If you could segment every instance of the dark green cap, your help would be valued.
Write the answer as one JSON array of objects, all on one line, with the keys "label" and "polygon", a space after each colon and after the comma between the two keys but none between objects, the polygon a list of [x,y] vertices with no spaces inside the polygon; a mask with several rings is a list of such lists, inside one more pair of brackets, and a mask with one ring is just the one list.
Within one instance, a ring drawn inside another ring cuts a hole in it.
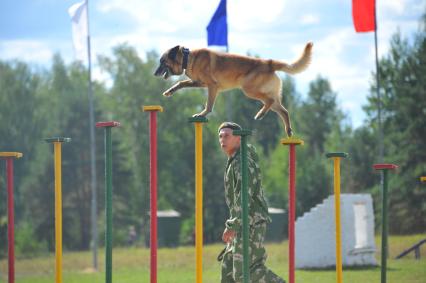
[{"label": "dark green cap", "polygon": [[225,128],[229,128],[233,130],[242,130],[242,128],[239,124],[232,122],[224,122],[218,127],[218,131],[219,133],[221,129]]}]

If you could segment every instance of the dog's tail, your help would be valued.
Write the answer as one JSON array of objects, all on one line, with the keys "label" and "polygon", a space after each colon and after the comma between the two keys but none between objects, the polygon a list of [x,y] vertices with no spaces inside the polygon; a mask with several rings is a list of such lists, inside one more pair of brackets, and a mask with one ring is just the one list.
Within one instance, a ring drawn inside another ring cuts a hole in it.
[{"label": "dog's tail", "polygon": [[271,60],[271,68],[275,71],[282,71],[291,74],[296,74],[301,72],[305,70],[309,65],[311,61],[312,50],[313,44],[314,43],[310,42],[306,44],[304,51],[300,58],[291,64],[286,63],[274,60]]}]

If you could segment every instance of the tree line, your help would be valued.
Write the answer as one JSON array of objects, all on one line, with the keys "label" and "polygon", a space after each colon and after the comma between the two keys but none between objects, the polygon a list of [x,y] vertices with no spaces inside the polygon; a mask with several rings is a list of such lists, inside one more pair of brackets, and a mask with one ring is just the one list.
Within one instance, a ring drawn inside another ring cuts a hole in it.
[{"label": "tree line", "polygon": [[[50,68],[40,68],[18,60],[0,61],[0,151],[22,151],[25,157],[15,162],[15,187],[16,239],[17,252],[26,256],[54,250],[54,197],[53,148],[43,140],[53,136],[71,137],[73,142],[63,145],[63,241],[65,249],[82,250],[90,248],[90,209],[91,201],[90,178],[90,154],[87,87],[87,69],[77,61],[66,65],[60,55],[55,54]],[[163,105],[164,112],[158,114],[158,167],[159,171],[158,202],[159,209],[174,209],[181,213],[183,222],[180,238],[182,244],[189,243],[194,227],[194,130],[187,118],[202,109],[205,98],[204,90],[192,89],[178,92],[170,99],[160,95],[172,83],[152,76],[160,56],[154,51],[148,52],[143,60],[132,46],[124,44],[115,47],[111,56],[99,56],[97,62],[102,72],[108,75],[110,83],[94,81],[95,111],[96,121],[117,120],[123,125],[113,131],[113,197],[114,245],[126,244],[128,226],[136,226],[141,244],[149,231],[149,159],[148,114],[141,112],[141,105]],[[364,108],[367,118],[360,127],[354,129],[336,99],[337,94],[325,76],[320,75],[310,83],[308,93],[301,95],[291,77],[283,77],[282,99],[290,114],[296,136],[304,140],[306,145],[298,148],[297,173],[297,215],[301,215],[332,193],[332,164],[324,157],[327,151],[346,151],[350,158],[342,163],[342,193],[371,193],[374,199],[377,229],[380,223],[380,196],[379,175],[374,173],[371,165],[378,161],[378,134],[376,84],[372,83],[368,101]],[[414,40],[403,39],[397,32],[392,39],[390,51],[380,60],[380,68],[385,154],[385,162],[397,163],[401,168],[390,176],[390,233],[402,234],[426,231],[426,188],[420,184],[418,176],[426,174],[426,54],[425,17],[421,26]],[[254,131],[249,139],[259,150],[265,190],[270,207],[287,208],[287,164],[288,150],[279,143],[285,133],[277,115],[271,112],[261,121],[254,121],[253,117],[261,106],[258,102],[248,99],[237,89],[220,95],[204,129],[204,238],[206,243],[220,241],[227,215],[223,187],[223,172],[226,160],[218,145],[217,126],[225,120],[232,120]],[[99,128],[96,132],[97,150],[96,155],[98,186],[98,216],[99,238],[102,243],[104,234],[103,132]],[[0,175],[0,257],[7,254],[7,218],[5,173]],[[5,164],[1,161],[0,170],[5,172]]]}]

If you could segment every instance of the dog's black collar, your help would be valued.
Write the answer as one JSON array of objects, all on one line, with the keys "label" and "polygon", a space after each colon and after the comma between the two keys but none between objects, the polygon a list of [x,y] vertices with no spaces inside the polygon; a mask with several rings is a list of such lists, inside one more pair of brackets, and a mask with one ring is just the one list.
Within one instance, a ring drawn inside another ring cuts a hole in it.
[{"label": "dog's black collar", "polygon": [[189,54],[190,52],[188,48],[183,47],[182,49],[183,55],[182,69],[187,69]]}]

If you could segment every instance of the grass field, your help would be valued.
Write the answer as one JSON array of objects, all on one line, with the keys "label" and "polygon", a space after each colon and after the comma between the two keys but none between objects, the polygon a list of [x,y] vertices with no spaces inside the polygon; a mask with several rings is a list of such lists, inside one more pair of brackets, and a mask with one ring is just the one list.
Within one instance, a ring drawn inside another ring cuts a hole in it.
[{"label": "grass field", "polygon": [[[394,257],[408,247],[422,239],[426,238],[426,234],[409,236],[393,236],[389,237],[390,251],[390,257],[388,261],[388,283],[426,283],[426,244],[421,249],[422,260],[415,260],[413,253],[401,260],[394,260]],[[158,255],[158,283],[178,283],[195,282],[195,274],[194,267],[195,256],[193,247],[182,247],[174,249],[160,249]],[[119,248],[113,250],[113,283],[130,283],[149,282],[149,249],[143,248]],[[98,283],[105,282],[103,270],[104,263],[103,259],[104,255],[103,250],[99,251],[99,261],[100,271],[94,272],[90,270],[92,256],[90,252],[65,252],[63,259],[63,283]],[[16,264],[16,283],[41,283],[54,282],[54,255],[31,259],[17,259]],[[215,259],[223,246],[219,244],[205,246],[203,254],[203,283],[219,283],[220,265]],[[288,274],[287,241],[279,244],[268,244],[267,249],[269,257],[266,265],[287,280]],[[380,267],[374,268],[352,269],[344,269],[343,276],[343,283],[361,283],[380,282]],[[307,283],[326,283],[336,282],[334,270],[296,270],[296,282]],[[7,261],[3,259],[0,263],[0,282],[7,282]],[[376,237],[376,247],[380,248],[380,238]],[[380,251],[378,249],[376,258],[380,263]]]}]

